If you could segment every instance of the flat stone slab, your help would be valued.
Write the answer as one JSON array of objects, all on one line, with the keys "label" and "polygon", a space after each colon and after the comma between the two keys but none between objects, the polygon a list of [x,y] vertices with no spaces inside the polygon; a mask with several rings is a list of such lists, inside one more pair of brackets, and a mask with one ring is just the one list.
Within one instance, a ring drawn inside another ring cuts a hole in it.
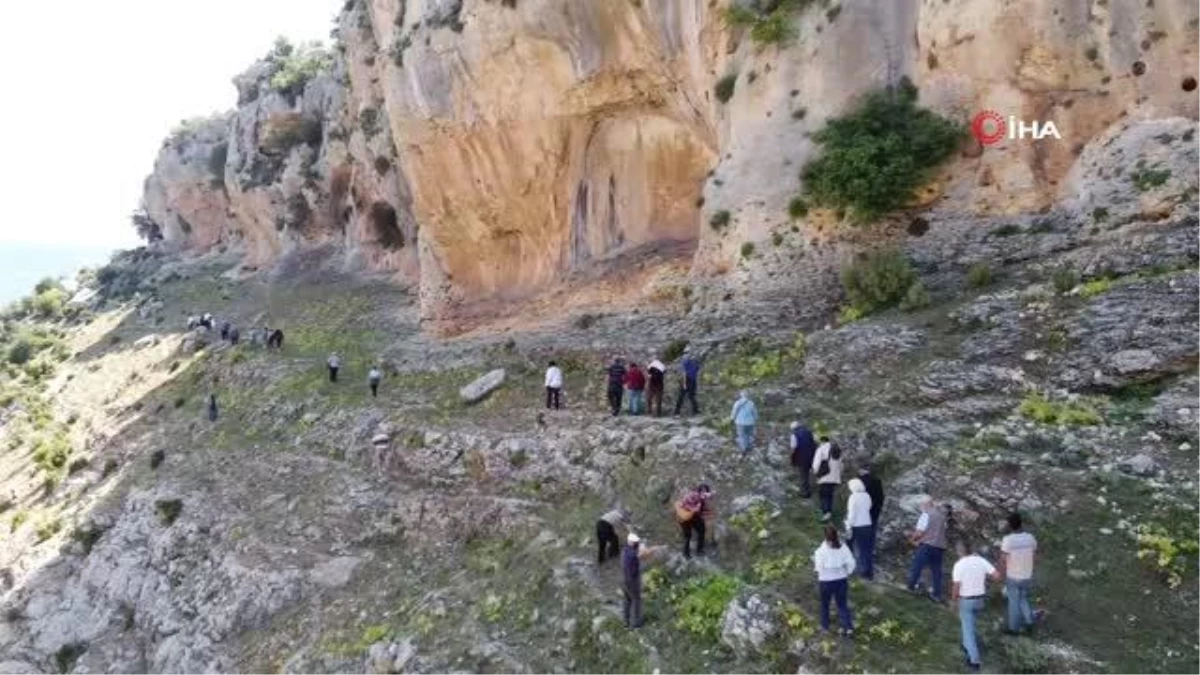
[{"label": "flat stone slab", "polygon": [[506,371],[502,369],[495,369],[478,378],[460,389],[459,394],[461,399],[468,404],[477,403],[503,384],[506,378]]}]

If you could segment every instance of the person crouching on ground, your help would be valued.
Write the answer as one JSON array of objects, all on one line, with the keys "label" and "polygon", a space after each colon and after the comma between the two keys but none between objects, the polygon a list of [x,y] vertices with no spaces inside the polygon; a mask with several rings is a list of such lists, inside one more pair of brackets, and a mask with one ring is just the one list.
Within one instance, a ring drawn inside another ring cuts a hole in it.
[{"label": "person crouching on ground", "polygon": [[630,529],[630,516],[628,512],[622,509],[613,509],[601,515],[596,524],[596,530],[598,545],[598,564],[602,564],[607,560],[618,556],[620,544],[620,533],[628,534]]}]

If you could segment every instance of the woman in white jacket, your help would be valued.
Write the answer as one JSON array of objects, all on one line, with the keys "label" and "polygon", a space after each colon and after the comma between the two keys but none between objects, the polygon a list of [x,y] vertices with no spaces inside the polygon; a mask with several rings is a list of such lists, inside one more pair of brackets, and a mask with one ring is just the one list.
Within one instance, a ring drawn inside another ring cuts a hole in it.
[{"label": "woman in white jacket", "polygon": [[843,545],[839,540],[837,529],[831,525],[825,527],[825,540],[813,555],[814,568],[818,576],[820,603],[820,623],[823,631],[829,631],[830,607],[831,600],[836,600],[842,636],[850,637],[853,632],[853,624],[848,602],[848,577],[855,570],[855,559],[848,546]]},{"label": "woman in white jacket", "polygon": [[847,482],[850,493],[847,503],[847,511],[845,523],[850,544],[858,561],[858,574],[865,579],[873,579],[874,527],[871,517],[872,499],[866,491],[865,484],[860,479],[854,478]]}]

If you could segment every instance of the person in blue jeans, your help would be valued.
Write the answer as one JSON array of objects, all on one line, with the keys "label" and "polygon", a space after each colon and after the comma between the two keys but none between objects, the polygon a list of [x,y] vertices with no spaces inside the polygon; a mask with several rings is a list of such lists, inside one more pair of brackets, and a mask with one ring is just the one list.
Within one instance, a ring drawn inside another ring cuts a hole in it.
[{"label": "person in blue jeans", "polygon": [[855,478],[848,481],[847,485],[850,491],[850,495],[847,501],[845,524],[853,551],[858,561],[858,575],[868,580],[873,579],[873,566],[875,530],[871,517],[872,500],[864,484],[860,479]]},{"label": "person in blue jeans", "polygon": [[1007,630],[1011,633],[1017,633],[1034,627],[1036,616],[1030,600],[1033,580],[1034,556],[1037,547],[1037,542],[1033,535],[1024,531],[1022,517],[1018,512],[1008,514],[1007,522],[1010,532],[1002,540],[1001,546],[1007,608]]},{"label": "person in blue jeans", "polygon": [[731,420],[735,427],[737,444],[743,457],[748,456],[753,447],[755,427],[758,417],[756,407],[746,390],[742,390],[734,404],[731,411]]},{"label": "person in blue jeans", "polygon": [[927,567],[930,571],[931,585],[929,596],[936,602],[942,602],[942,576],[944,552],[946,547],[947,517],[945,513],[935,502],[932,497],[926,497],[921,506],[922,513],[915,529],[910,535],[910,542],[917,546],[910,569],[907,584],[911,591],[918,591],[923,572]]},{"label": "person in blue jeans", "polygon": [[962,647],[965,656],[967,668],[972,672],[977,672],[981,666],[981,659],[976,628],[976,616],[986,605],[986,582],[988,578],[999,581],[1000,575],[994,566],[971,548],[969,544],[965,542],[959,546],[960,559],[955,563],[952,572],[952,599],[957,602],[961,628]]},{"label": "person in blue jeans", "polygon": [[697,401],[698,380],[701,364],[691,352],[690,348],[684,348],[683,359],[681,367],[681,375],[680,386],[673,414],[680,415],[685,399],[689,400],[693,416],[700,413]]},{"label": "person in blue jeans", "polygon": [[831,525],[826,525],[824,533],[824,540],[813,556],[814,568],[818,576],[820,604],[820,624],[823,631],[829,631],[831,602],[836,602],[842,635],[848,637],[853,634],[853,623],[848,601],[848,578],[855,568],[855,559],[848,546],[842,544],[839,540],[837,529]]}]

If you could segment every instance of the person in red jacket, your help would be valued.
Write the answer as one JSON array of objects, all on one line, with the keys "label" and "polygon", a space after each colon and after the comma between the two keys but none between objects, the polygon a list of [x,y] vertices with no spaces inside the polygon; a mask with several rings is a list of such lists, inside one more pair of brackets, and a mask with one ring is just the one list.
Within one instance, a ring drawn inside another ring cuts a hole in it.
[{"label": "person in red jacket", "polygon": [[644,408],[644,392],[646,384],[646,376],[636,363],[630,363],[630,366],[626,373],[624,381],[625,388],[629,391],[629,413],[633,415],[637,415],[641,414]]}]

